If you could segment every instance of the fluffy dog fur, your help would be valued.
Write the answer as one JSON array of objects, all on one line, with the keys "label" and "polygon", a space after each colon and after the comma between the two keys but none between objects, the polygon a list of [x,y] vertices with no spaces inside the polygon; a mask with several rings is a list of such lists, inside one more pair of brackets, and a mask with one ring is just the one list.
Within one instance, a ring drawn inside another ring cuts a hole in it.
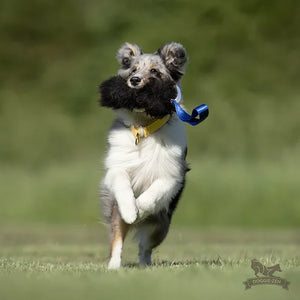
[{"label": "fluffy dog fur", "polygon": [[[137,231],[136,237],[139,241],[139,264],[144,265],[150,265],[152,249],[159,245],[167,235],[172,215],[176,207],[185,184],[185,175],[188,169],[186,162],[187,145],[184,127],[182,123],[174,112],[174,107],[169,100],[176,97],[176,86],[184,72],[184,68],[187,61],[186,52],[182,45],[172,42],[163,46],[153,54],[144,54],[138,45],[126,43],[120,48],[117,55],[117,59],[121,66],[117,76],[111,78],[101,84],[100,89],[101,98],[99,103],[114,110],[117,117],[109,132],[108,139],[108,151],[105,161],[106,174],[101,184],[101,197],[102,209],[107,222],[110,226],[111,240],[111,250],[108,268],[120,268],[122,248],[126,234],[131,227],[135,227]],[[155,132],[144,138],[136,146],[134,137],[130,129],[131,125],[144,127],[167,115],[169,116],[168,122]]]}]

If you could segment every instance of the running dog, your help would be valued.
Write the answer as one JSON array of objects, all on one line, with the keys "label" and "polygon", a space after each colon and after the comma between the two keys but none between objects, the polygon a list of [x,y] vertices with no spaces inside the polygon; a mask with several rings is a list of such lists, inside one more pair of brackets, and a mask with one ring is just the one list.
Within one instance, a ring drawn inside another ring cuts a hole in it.
[{"label": "running dog", "polygon": [[136,229],[136,237],[139,242],[139,265],[151,265],[151,259],[152,249],[156,247],[163,241],[167,234],[172,216],[184,188],[186,173],[189,169],[186,162],[187,144],[185,131],[183,123],[177,117],[174,106],[170,100],[175,98],[177,94],[176,87],[184,73],[187,60],[187,52],[181,44],[172,42],[163,46],[152,54],[144,54],[141,48],[135,44],[126,43],[118,50],[117,59],[120,64],[120,68],[117,75],[103,82],[100,86],[100,105],[112,109],[116,114],[116,118],[108,134],[108,150],[105,160],[105,175],[100,187],[101,195],[102,210],[106,220],[110,227],[111,247],[108,269],[115,269],[121,267],[121,256],[124,240],[128,230],[132,227]]}]

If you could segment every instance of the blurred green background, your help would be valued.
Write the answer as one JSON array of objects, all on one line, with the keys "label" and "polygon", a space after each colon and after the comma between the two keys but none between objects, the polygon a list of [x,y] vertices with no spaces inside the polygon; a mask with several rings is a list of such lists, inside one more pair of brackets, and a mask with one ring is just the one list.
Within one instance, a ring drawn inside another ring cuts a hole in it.
[{"label": "blurred green background", "polygon": [[0,224],[97,224],[101,218],[98,203],[98,184],[102,175],[102,161],[105,153],[106,135],[114,116],[112,112],[98,106],[98,83],[117,73],[118,65],[114,55],[124,41],[138,43],[145,52],[153,52],[168,41],[177,41],[184,45],[189,55],[189,63],[182,85],[186,108],[190,110],[197,105],[205,103],[210,107],[210,117],[198,127],[187,127],[189,142],[188,157],[192,170],[188,175],[188,183],[174,219],[174,224],[203,227],[219,226],[238,227],[300,227],[300,138],[300,84],[300,2],[296,0],[204,0],[142,1],[90,0],[86,1],[56,0],[1,0],[0,5]]}]

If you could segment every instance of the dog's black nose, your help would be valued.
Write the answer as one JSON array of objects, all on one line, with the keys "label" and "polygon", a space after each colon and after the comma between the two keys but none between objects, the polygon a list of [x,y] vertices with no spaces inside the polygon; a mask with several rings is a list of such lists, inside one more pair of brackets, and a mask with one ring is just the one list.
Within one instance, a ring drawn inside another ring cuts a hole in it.
[{"label": "dog's black nose", "polygon": [[134,86],[138,85],[141,81],[141,78],[140,78],[136,76],[135,76],[131,78],[130,81],[133,86]]}]

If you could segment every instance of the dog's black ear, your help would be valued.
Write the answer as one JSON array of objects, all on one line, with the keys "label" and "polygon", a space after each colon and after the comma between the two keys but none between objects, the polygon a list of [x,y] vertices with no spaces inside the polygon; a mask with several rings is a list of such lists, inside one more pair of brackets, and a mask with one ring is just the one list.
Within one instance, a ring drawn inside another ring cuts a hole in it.
[{"label": "dog's black ear", "polygon": [[142,50],[138,45],[129,43],[124,43],[118,51],[117,55],[117,59],[123,69],[128,69],[131,65],[132,62],[134,58],[142,54],[143,54]]},{"label": "dog's black ear", "polygon": [[170,73],[172,77],[176,82],[179,81],[182,76],[185,72],[185,66],[188,59],[187,54],[185,49],[181,44],[173,42],[170,42],[161,47],[156,53],[161,56],[161,57],[163,61]]}]

